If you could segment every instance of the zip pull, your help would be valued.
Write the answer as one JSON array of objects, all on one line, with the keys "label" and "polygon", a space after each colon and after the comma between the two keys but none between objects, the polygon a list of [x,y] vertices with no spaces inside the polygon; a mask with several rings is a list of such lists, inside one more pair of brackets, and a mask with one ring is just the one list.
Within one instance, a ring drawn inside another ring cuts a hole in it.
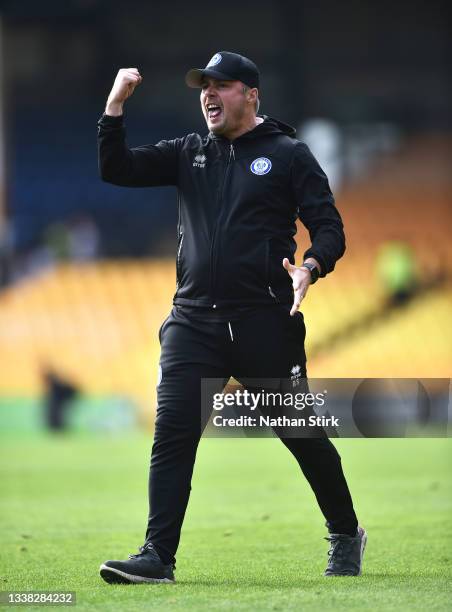
[{"label": "zip pull", "polygon": [[230,143],[229,161],[234,160],[235,162],[235,153],[234,148],[232,143]]},{"label": "zip pull", "polygon": [[231,324],[228,320],[228,325],[231,339],[232,343],[234,340]]},{"label": "zip pull", "polygon": [[181,239],[179,245],[178,251],[177,254],[177,261],[179,261],[180,257],[180,255],[184,238],[184,234],[182,232],[181,237]]},{"label": "zip pull", "polygon": [[268,289],[269,293],[272,298],[277,299],[277,297],[273,291],[271,286],[269,284]]}]

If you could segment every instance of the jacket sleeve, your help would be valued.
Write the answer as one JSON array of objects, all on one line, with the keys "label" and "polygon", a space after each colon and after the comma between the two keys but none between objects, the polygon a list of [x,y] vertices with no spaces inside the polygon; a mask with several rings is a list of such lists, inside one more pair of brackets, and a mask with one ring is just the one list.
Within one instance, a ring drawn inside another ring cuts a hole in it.
[{"label": "jacket sleeve", "polygon": [[165,141],[161,141],[155,145],[146,145],[129,149],[125,139],[125,130],[122,116],[116,117],[109,116],[104,114],[98,122],[98,159],[100,175],[103,181],[121,186],[138,187],[176,185],[177,183],[179,149],[182,141],[180,139]]},{"label": "jacket sleeve", "polygon": [[318,261],[321,267],[321,277],[334,270],[335,263],[345,253],[345,238],[342,221],[329,186],[328,179],[308,147],[303,143],[299,142],[296,146],[292,166],[292,183],[297,205],[297,213],[304,226],[308,229],[311,241],[311,246],[304,254],[304,258],[313,257]]}]

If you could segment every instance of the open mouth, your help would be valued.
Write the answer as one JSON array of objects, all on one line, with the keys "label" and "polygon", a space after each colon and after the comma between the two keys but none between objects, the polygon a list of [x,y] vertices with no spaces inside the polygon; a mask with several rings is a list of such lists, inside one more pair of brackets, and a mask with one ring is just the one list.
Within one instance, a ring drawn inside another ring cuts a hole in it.
[{"label": "open mouth", "polygon": [[208,118],[211,120],[217,119],[220,115],[222,111],[221,107],[213,103],[209,103],[206,107],[207,113]]}]

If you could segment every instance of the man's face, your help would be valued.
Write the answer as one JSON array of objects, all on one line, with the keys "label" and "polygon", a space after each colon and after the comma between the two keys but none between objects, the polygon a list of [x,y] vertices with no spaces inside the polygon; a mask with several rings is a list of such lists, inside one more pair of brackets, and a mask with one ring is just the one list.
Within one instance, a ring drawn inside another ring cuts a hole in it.
[{"label": "man's face", "polygon": [[206,77],[203,82],[200,97],[202,110],[209,130],[215,134],[226,136],[233,133],[239,129],[243,123],[246,117],[247,107],[246,97],[243,83],[239,81],[223,81]]}]

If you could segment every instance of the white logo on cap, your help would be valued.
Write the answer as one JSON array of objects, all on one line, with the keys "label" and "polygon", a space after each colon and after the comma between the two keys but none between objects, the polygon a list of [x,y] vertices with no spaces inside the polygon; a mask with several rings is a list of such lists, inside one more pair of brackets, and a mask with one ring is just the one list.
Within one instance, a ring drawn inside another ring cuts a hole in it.
[{"label": "white logo on cap", "polygon": [[208,64],[207,67],[209,67],[217,65],[222,59],[222,57],[220,53],[216,53],[211,59]]},{"label": "white logo on cap", "polygon": [[259,157],[252,162],[250,168],[253,173],[257,175],[264,175],[268,173],[271,169],[272,165],[271,161],[265,157]]}]

